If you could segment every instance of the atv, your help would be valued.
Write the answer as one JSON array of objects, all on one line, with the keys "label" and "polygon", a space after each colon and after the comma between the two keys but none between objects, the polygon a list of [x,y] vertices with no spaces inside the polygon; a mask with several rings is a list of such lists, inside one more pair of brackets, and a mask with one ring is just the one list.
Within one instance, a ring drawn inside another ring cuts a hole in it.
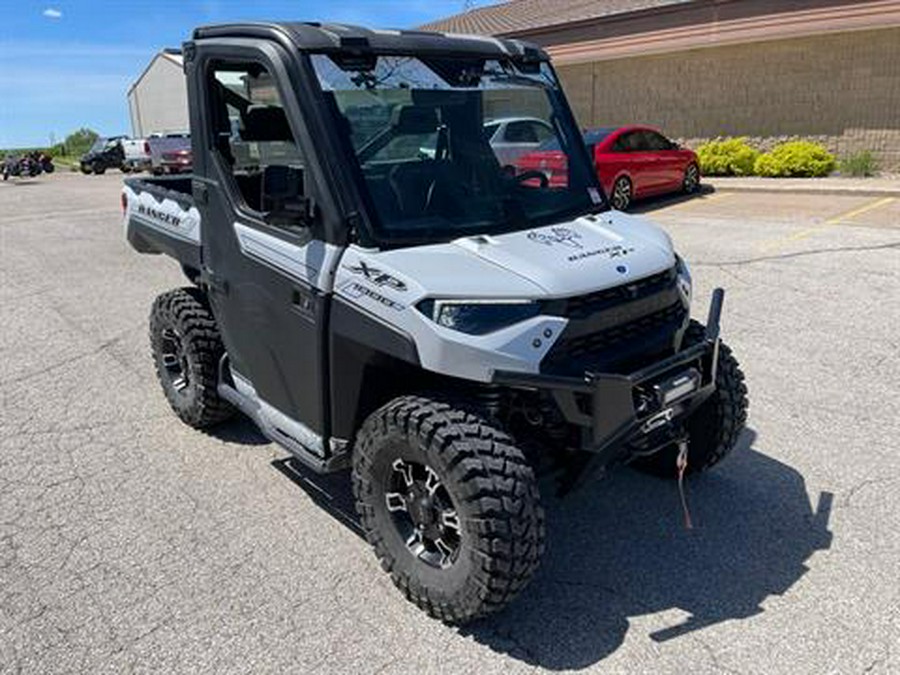
[{"label": "atv", "polygon": [[[692,278],[666,233],[643,219],[610,209],[554,70],[543,50],[522,41],[308,23],[247,24],[198,27],[183,49],[190,110],[193,175],[126,179],[122,198],[128,242],[139,253],[168,255],[180,263],[189,284],[158,296],[150,313],[150,343],[161,388],[178,418],[198,429],[210,428],[241,412],[304,465],[319,473],[349,469],[360,523],[384,570],[406,597],[434,617],[457,624],[506,606],[532,578],[544,551],[545,523],[537,474],[553,473],[562,492],[576,489],[612,466],[628,463],[670,477],[714,467],[735,448],[747,415],[744,376],[719,330],[724,291],[715,290],[705,325],[691,319]],[[490,119],[541,119],[566,160],[554,166],[553,181],[540,169],[521,170],[501,159],[483,131]]]}]

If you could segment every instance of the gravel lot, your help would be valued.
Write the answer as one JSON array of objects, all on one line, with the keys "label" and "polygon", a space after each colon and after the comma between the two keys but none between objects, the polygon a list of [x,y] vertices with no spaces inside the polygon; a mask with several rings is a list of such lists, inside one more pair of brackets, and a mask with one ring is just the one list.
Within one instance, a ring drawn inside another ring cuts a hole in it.
[{"label": "gravel lot", "polygon": [[397,672],[512,673],[538,669],[607,672],[900,673],[900,415],[900,199],[719,193],[640,206],[668,229],[693,269],[701,317],[713,286],[726,286],[724,333],[744,365],[751,392],[750,427],[741,450],[717,471],[688,484],[696,530],[683,530],[674,484],[622,470],[565,501],[548,498],[548,551],[543,567],[523,597],[503,614],[461,631],[435,622],[401,599],[352,525],[342,475],[324,480],[293,472],[283,453],[239,420],[208,436],[185,427],[169,412],[152,372],[146,336],[148,311],[155,294],[184,283],[169,259],[133,254],[122,239],[117,173],[98,177],[59,174],[43,179],[0,184],[0,382],[0,672]]}]

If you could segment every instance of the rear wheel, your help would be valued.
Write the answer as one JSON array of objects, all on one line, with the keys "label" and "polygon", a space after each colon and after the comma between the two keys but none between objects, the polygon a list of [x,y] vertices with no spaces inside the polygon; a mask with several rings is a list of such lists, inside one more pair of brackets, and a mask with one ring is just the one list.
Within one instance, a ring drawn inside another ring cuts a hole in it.
[{"label": "rear wheel", "polygon": [[150,342],[157,375],[170,406],[184,422],[195,428],[205,428],[226,420],[234,414],[234,408],[218,395],[218,366],[224,350],[215,320],[200,290],[195,288],[183,288],[159,295],[153,305],[150,318]]},{"label": "rear wheel", "polygon": [[[685,424],[689,439],[687,473],[702,472],[715,466],[734,450],[746,423],[748,403],[747,391],[744,375],[730,348],[720,342],[716,382],[716,390],[691,416]],[[677,446],[672,445],[648,457],[637,460],[633,465],[640,470],[663,477],[676,477]],[[686,347],[700,342],[704,339],[705,327],[698,322],[692,320],[683,340]]]},{"label": "rear wheel", "polygon": [[695,164],[689,164],[685,171],[682,188],[685,193],[690,194],[694,193],[699,189],[700,183],[700,174],[698,166]]},{"label": "rear wheel", "polygon": [[90,165],[86,164],[81,164],[80,167],[81,172],[86,175],[90,175],[92,173],[92,169]]},{"label": "rear wheel", "polygon": [[632,200],[632,184],[629,178],[622,176],[615,181],[612,192],[611,199],[612,206],[617,210],[624,211],[628,208]]},{"label": "rear wheel", "polygon": [[544,517],[534,473],[520,450],[513,445],[510,437],[480,417],[435,399],[407,395],[390,402],[369,417],[359,432],[354,450],[353,483],[356,506],[366,535],[382,565],[405,596],[435,618],[460,624],[502,608],[523,589],[536,569],[544,548]]}]

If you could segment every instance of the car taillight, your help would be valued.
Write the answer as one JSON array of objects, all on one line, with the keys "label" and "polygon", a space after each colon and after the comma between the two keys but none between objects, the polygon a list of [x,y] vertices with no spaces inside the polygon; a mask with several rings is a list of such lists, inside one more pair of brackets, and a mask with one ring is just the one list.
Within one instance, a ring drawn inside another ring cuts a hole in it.
[{"label": "car taillight", "polygon": [[125,193],[121,193],[121,206],[123,214],[124,215],[127,210],[128,201]]},{"label": "car taillight", "polygon": [[145,141],[144,144],[144,153],[148,155],[149,155],[151,151],[150,150],[149,142]]}]

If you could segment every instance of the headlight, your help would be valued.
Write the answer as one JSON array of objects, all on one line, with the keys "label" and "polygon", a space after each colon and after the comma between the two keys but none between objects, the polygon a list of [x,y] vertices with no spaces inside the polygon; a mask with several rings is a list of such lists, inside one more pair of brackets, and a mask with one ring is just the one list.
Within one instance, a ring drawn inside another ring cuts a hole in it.
[{"label": "headlight", "polygon": [[484,335],[538,315],[541,312],[537,303],[525,300],[447,300],[427,299],[418,303],[417,309],[437,324],[454,330],[473,335]]},{"label": "headlight", "polygon": [[677,282],[679,291],[686,305],[690,305],[692,290],[692,281],[690,271],[686,263],[680,256],[676,255]]}]

